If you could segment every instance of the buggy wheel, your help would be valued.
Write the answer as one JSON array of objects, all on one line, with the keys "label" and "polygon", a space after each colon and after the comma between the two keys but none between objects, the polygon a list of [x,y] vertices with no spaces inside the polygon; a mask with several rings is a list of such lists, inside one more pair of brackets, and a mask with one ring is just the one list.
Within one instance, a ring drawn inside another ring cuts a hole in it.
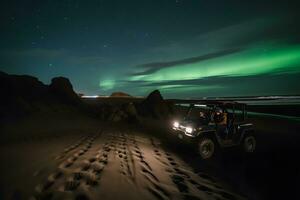
[{"label": "buggy wheel", "polygon": [[247,153],[251,153],[255,151],[256,145],[256,140],[254,136],[252,135],[246,135],[243,140],[243,143],[242,143],[244,151]]},{"label": "buggy wheel", "polygon": [[214,155],[215,151],[215,143],[212,138],[206,137],[204,137],[200,139],[198,143],[198,151],[200,155],[202,158],[203,159],[208,159],[212,157]]}]

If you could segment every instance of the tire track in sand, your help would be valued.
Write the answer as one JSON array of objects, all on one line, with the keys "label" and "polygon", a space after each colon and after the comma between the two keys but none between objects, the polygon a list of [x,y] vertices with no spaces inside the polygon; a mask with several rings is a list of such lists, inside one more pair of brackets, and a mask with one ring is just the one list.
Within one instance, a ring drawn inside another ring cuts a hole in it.
[{"label": "tire track in sand", "polygon": [[145,157],[143,151],[139,146],[137,141],[133,138],[133,146],[132,153],[138,161],[140,172],[144,177],[148,184],[147,184],[146,188],[155,198],[160,200],[171,199],[171,195],[162,185],[159,179],[155,174],[151,166],[146,159],[146,155]]},{"label": "tire track in sand", "polygon": [[[243,199],[242,197],[227,191],[222,187],[218,185],[214,179],[207,175],[203,173],[196,174],[193,172],[188,170],[184,170],[180,168],[181,164],[177,163],[177,159],[174,159],[173,155],[169,152],[167,152],[162,149],[156,144],[151,137],[151,143],[154,149],[155,158],[159,161],[166,166],[166,171],[169,175],[171,179],[178,189],[184,199],[199,199],[198,197],[190,195],[190,186],[194,187],[200,192],[202,192],[209,196],[213,199],[219,200],[220,199],[226,200],[226,199],[230,200]],[[201,180],[196,180],[195,176],[199,178]]]}]

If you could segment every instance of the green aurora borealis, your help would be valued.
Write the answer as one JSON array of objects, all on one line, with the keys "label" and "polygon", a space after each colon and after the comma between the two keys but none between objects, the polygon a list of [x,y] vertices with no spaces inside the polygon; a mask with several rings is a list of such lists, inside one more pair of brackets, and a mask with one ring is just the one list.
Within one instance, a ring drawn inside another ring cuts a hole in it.
[{"label": "green aurora borealis", "polygon": [[187,64],[165,68],[158,71],[152,74],[132,77],[130,80],[158,81],[186,80],[203,78],[215,76],[246,76],[257,75],[276,72],[293,72],[300,71],[300,46],[284,47],[276,49],[250,50],[234,55],[228,56],[191,64]]},{"label": "green aurora borealis", "polygon": [[224,0],[112,0],[67,0],[23,1],[11,0],[1,4],[0,36],[1,40],[0,51],[0,70],[10,74],[25,74],[34,76],[46,84],[50,84],[52,77],[61,76],[69,78],[76,92],[88,95],[109,95],[113,92],[121,91],[134,96],[145,96],[155,89],[159,89],[165,98],[187,98],[237,96],[286,95],[300,95],[300,23],[299,1],[273,0],[232,1]]},{"label": "green aurora borealis", "polygon": [[[271,45],[246,50],[234,54],[188,64],[184,64],[166,67],[149,74],[132,76],[127,79],[133,83],[143,81],[156,85],[161,85],[157,87],[163,92],[168,93],[195,92],[200,92],[225,88],[227,85],[219,85],[217,83],[211,85],[183,84],[177,84],[176,81],[184,82],[190,80],[198,80],[217,77],[225,77],[229,78],[240,77],[248,77],[272,74],[278,75],[283,74],[295,74],[300,73],[300,45],[279,45],[275,47]],[[149,86],[144,86],[150,90],[156,88]],[[258,85],[252,82],[256,87],[263,87],[263,85]],[[238,84],[234,87],[238,88]],[[250,82],[248,87],[251,87]]]}]

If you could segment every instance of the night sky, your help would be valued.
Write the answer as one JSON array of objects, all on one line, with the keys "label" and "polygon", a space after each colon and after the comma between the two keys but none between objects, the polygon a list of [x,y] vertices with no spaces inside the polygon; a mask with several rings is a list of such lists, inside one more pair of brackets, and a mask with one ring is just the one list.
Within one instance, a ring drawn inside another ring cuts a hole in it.
[{"label": "night sky", "polygon": [[272,1],[254,0],[250,1],[214,0],[96,0],[11,0],[1,2],[0,12],[1,18],[0,70],[12,74],[26,74],[35,76],[45,83],[49,84],[52,77],[63,76],[70,78],[76,91],[88,95],[108,95],[115,91],[122,91],[134,95],[143,96],[155,89],[160,89],[164,97],[192,98],[210,96],[290,95],[300,94],[300,11],[296,1]]}]

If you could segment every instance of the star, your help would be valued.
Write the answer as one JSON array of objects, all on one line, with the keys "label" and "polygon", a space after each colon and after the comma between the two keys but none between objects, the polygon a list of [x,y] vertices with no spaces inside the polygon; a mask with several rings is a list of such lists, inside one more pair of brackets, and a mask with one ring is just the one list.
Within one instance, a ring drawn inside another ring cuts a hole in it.
[{"label": "star", "polygon": [[9,18],[11,19],[11,23],[15,23],[16,22],[16,18],[14,17]]}]

